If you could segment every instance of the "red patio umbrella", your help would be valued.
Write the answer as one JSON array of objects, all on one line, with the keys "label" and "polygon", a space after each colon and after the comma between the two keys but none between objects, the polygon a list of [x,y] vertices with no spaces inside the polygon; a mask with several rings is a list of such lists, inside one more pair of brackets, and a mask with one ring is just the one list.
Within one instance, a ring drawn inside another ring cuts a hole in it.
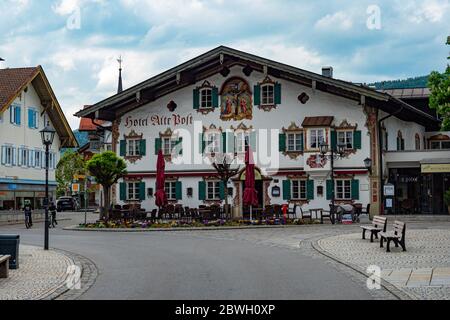
[{"label": "red patio umbrella", "polygon": [[167,198],[167,196],[165,190],[165,162],[162,150],[160,150],[158,154],[157,163],[156,184],[155,202],[158,207],[160,208],[164,206],[168,203]]},{"label": "red patio umbrella", "polygon": [[244,205],[250,206],[250,220],[252,220],[252,207],[258,205],[258,199],[257,192],[255,188],[255,172],[254,174],[255,166],[254,162],[253,153],[250,147],[247,148],[245,159],[246,169],[245,187],[243,197],[243,201]]}]

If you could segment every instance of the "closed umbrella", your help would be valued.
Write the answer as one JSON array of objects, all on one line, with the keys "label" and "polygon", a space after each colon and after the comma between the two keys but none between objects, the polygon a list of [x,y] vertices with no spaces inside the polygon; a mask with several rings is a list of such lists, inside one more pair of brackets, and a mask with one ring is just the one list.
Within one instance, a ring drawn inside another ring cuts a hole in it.
[{"label": "closed umbrella", "polygon": [[155,202],[159,209],[160,208],[164,206],[168,203],[167,198],[167,196],[165,190],[165,162],[162,150],[160,150],[158,154],[157,163],[156,184]]},{"label": "closed umbrella", "polygon": [[258,199],[257,192],[255,188],[255,176],[254,172],[255,168],[253,153],[249,146],[246,151],[245,161],[246,167],[245,190],[244,188],[243,201],[244,205],[250,206],[250,220],[252,220],[252,207],[258,205]]}]

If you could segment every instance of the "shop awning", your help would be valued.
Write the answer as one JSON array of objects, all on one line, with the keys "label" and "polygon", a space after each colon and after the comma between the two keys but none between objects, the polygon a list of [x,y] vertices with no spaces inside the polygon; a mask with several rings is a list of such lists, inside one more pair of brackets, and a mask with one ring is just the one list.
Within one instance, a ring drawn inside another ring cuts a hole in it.
[{"label": "shop awning", "polygon": [[437,158],[439,159],[425,159],[421,161],[421,172],[424,173],[450,173],[450,159],[441,159]]}]

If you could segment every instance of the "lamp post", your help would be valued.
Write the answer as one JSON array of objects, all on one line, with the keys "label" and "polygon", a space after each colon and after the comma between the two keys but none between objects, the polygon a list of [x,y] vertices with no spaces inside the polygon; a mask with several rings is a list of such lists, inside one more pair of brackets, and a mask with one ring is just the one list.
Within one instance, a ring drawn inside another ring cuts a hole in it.
[{"label": "lamp post", "polygon": [[366,158],[364,161],[365,168],[369,171],[370,175],[372,172],[372,159],[370,158]]},{"label": "lamp post", "polygon": [[[335,224],[334,216],[335,204],[335,191],[334,170],[334,162],[335,160],[343,158],[345,154],[345,145],[341,144],[337,144],[335,149],[333,146],[330,149],[329,145],[322,141],[319,146],[322,157],[325,157],[330,159],[331,174],[332,194],[330,215],[332,220],[332,223]],[[331,155],[327,155],[329,151]]]},{"label": "lamp post", "polygon": [[225,154],[221,155],[214,155],[213,156],[215,160],[212,164],[217,172],[220,179],[224,185],[225,207],[225,214],[228,219],[229,214],[228,197],[228,182],[230,178],[236,175],[240,171],[240,167],[235,169],[231,169],[231,162],[228,161],[228,157]]},{"label": "lamp post", "polygon": [[45,199],[44,203],[45,209],[45,233],[44,246],[44,250],[49,250],[49,211],[48,213],[49,205],[48,175],[49,167],[49,150],[53,142],[56,131],[48,125],[44,129],[40,131],[41,135],[42,142],[45,147],[45,167],[46,171],[45,176]]}]

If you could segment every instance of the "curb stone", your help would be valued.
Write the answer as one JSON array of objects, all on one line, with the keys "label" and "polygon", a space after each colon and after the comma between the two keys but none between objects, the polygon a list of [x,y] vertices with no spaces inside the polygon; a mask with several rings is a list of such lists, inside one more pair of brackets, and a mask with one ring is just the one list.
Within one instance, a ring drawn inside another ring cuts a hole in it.
[{"label": "curb stone", "polygon": [[[367,273],[363,269],[358,266],[348,262],[342,260],[331,253],[327,251],[320,246],[319,241],[323,239],[329,238],[331,236],[326,236],[311,242],[312,247],[318,252],[323,255],[361,274],[367,278]],[[389,282],[384,279],[381,279],[381,286],[384,288],[400,300],[419,300],[419,298],[409,293],[402,289],[395,286]]]}]

